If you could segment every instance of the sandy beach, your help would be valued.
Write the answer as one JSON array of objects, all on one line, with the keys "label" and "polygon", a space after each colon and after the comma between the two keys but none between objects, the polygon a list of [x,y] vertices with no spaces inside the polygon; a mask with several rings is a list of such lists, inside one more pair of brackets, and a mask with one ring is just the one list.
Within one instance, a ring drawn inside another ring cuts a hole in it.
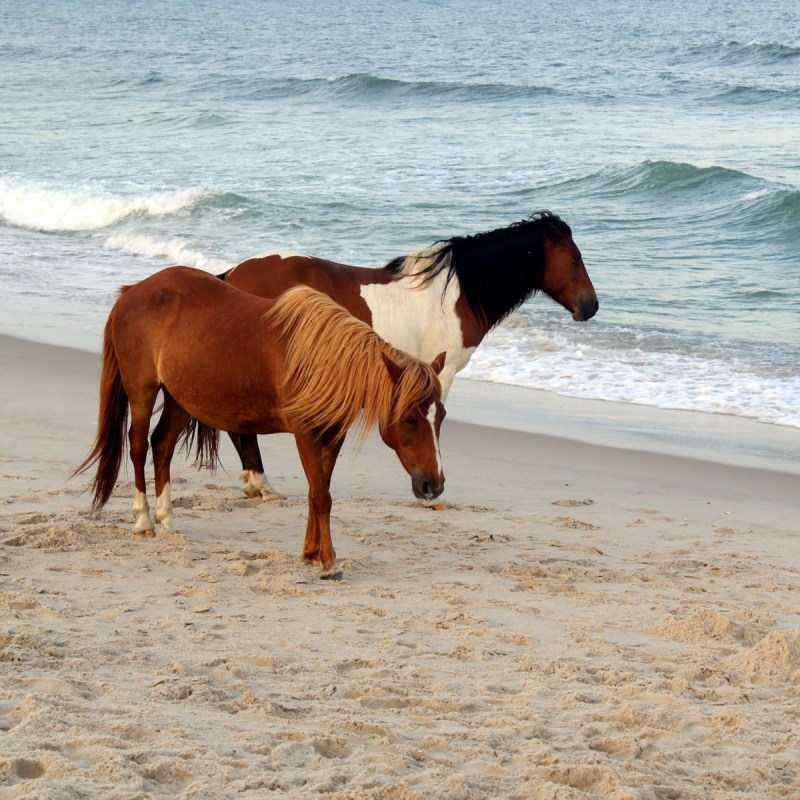
[{"label": "sandy beach", "polygon": [[133,798],[478,798],[696,800],[800,797],[800,430],[731,418],[563,398],[531,391],[457,380],[441,435],[447,484],[442,511],[419,504],[395,455],[374,436],[359,453],[347,447],[334,474],[332,528],[344,580],[325,583],[299,559],[306,516],[306,486],[291,436],[261,438],[268,476],[287,499],[267,504],[244,498],[232,449],[223,448],[223,469],[211,475],[176,458],[173,491],[179,533],[143,539],[132,536],[132,486],[127,468],[108,507],[93,517],[85,478],[68,478],[91,446],[95,428],[99,367],[97,354],[0,337],[0,799]]}]

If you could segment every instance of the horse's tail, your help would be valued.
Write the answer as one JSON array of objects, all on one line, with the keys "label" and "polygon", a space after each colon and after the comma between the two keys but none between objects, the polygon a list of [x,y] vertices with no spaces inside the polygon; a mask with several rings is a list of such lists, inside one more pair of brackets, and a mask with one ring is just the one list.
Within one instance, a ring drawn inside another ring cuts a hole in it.
[{"label": "horse's tail", "polygon": [[215,470],[219,461],[219,451],[220,431],[206,425],[195,418],[191,418],[181,434],[182,445],[188,456],[194,447],[195,453],[195,466]]},{"label": "horse's tail", "polygon": [[125,449],[128,414],[128,397],[123,385],[117,357],[110,334],[110,317],[105,330],[100,388],[100,403],[97,433],[93,447],[86,459],[74,472],[73,476],[82,473],[97,463],[97,473],[91,484],[93,492],[93,510],[100,508],[108,501],[116,483]]}]

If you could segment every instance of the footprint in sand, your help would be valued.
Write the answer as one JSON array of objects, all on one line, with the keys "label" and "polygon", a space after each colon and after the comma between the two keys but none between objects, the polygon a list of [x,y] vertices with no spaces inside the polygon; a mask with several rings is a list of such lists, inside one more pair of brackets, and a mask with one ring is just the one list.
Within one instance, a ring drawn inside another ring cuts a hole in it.
[{"label": "footprint in sand", "polygon": [[19,780],[31,780],[40,778],[45,774],[46,770],[44,766],[38,761],[32,759],[20,758],[11,762],[11,774]]},{"label": "footprint in sand", "polygon": [[552,505],[563,507],[575,507],[592,505],[595,502],[591,499],[565,499],[561,500],[553,501]]},{"label": "footprint in sand", "polygon": [[546,767],[539,770],[542,779],[550,783],[566,786],[581,791],[596,791],[600,789],[611,789],[615,783],[613,772],[604,766],[583,766],[577,765],[570,765]]},{"label": "footprint in sand", "polygon": [[599,526],[569,517],[554,517],[552,523],[561,528],[579,530],[600,530]]},{"label": "footprint in sand", "polygon": [[36,525],[50,522],[55,518],[55,514],[47,514],[35,512],[21,514],[16,519],[16,523],[19,525]]}]

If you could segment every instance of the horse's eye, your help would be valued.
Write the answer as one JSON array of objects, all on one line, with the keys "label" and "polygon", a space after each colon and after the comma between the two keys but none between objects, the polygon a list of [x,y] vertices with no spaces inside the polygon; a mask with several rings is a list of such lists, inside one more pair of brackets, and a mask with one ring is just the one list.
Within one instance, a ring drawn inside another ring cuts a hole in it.
[{"label": "horse's eye", "polygon": [[417,422],[416,418],[411,416],[407,417],[403,420],[403,421],[405,425],[412,426],[416,426]]}]

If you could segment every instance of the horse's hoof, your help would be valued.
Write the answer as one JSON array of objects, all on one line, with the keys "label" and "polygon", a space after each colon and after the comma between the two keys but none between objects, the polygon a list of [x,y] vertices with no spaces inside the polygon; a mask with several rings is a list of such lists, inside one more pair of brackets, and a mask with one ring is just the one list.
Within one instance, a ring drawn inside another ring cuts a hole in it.
[{"label": "horse's hoof", "polygon": [[331,573],[320,573],[320,580],[341,581],[343,578],[343,574],[341,570],[336,571]]},{"label": "horse's hoof", "polygon": [[142,538],[155,538],[155,533],[154,529],[148,529],[146,530],[134,531],[134,534]]},{"label": "horse's hoof", "polygon": [[285,496],[277,492],[271,491],[264,489],[245,489],[244,492],[247,498],[253,500],[257,500],[263,502],[273,502],[285,500]]},{"label": "horse's hoof", "polygon": [[286,499],[286,496],[281,494],[277,492],[266,492],[262,491],[255,497],[259,497],[261,501],[266,503],[273,502],[282,501]]}]

